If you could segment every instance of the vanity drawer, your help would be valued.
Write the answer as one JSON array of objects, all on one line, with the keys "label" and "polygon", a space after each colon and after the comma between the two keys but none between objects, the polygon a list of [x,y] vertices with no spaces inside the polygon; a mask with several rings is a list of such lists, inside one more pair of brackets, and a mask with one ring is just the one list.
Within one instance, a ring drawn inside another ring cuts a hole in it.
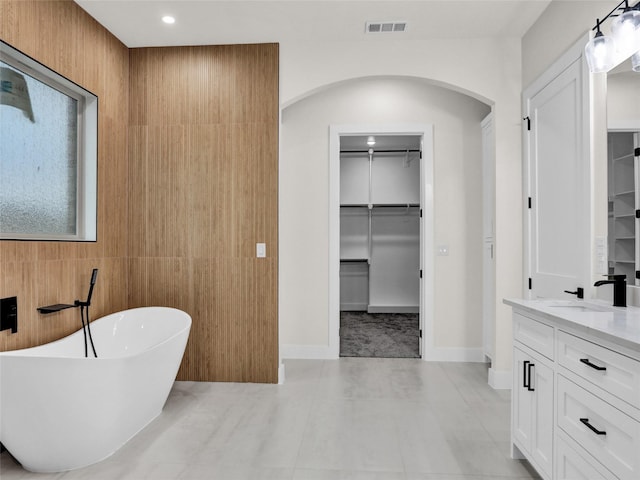
[{"label": "vanity drawer", "polygon": [[557,423],[560,428],[579,445],[596,458],[607,468],[621,479],[637,480],[640,476],[640,423],[561,375],[557,375],[558,394],[557,417]]},{"label": "vanity drawer", "polygon": [[606,391],[612,394],[633,406],[640,408],[640,362],[608,349],[559,330],[557,338],[558,344],[558,363]]},{"label": "vanity drawer", "polygon": [[613,474],[605,469],[593,458],[581,450],[579,446],[573,445],[570,439],[565,439],[563,434],[559,433],[557,437],[556,446],[556,472],[554,478],[556,480],[615,480],[616,478]]},{"label": "vanity drawer", "polygon": [[514,312],[513,317],[513,329],[514,339],[552,360],[554,357],[554,331],[553,327],[547,325]]}]

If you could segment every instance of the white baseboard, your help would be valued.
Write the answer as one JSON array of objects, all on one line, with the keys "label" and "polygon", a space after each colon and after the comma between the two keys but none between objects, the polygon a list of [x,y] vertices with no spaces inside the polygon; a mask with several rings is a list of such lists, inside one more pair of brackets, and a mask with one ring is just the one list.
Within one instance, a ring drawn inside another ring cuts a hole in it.
[{"label": "white baseboard", "polygon": [[468,362],[485,363],[485,357],[482,348],[469,348],[447,347],[435,347],[424,352],[423,359],[427,361],[456,362]]},{"label": "white baseboard", "polygon": [[419,313],[419,306],[397,306],[375,305],[370,305],[366,308],[368,313]]},{"label": "white baseboard", "polygon": [[[434,348],[424,354],[423,359],[427,361],[456,362],[466,362],[485,363],[485,357],[481,348],[448,348]],[[339,352],[332,352],[329,346],[319,345],[281,345],[280,352],[282,359],[318,359],[322,360],[339,358]],[[506,373],[510,376],[510,371]]]},{"label": "white baseboard", "polygon": [[282,359],[335,359],[339,358],[339,352],[336,353],[332,352],[329,346],[321,345],[280,345],[280,354]]},{"label": "white baseboard", "polygon": [[489,368],[488,377],[488,384],[494,389],[501,389],[510,390],[512,387],[512,373],[510,370],[506,371]]},{"label": "white baseboard", "polygon": [[365,301],[365,303],[341,303],[340,306],[340,311],[366,311],[368,305]]}]

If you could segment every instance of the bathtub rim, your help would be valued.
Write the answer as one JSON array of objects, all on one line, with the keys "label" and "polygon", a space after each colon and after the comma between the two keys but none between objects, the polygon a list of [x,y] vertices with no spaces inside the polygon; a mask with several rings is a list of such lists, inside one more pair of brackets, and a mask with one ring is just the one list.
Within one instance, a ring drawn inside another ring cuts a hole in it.
[{"label": "bathtub rim", "polygon": [[158,306],[145,306],[132,308],[110,313],[91,321],[91,325],[95,322],[113,315],[117,315],[126,312],[130,312],[149,309],[158,309],[176,311],[186,316],[188,323],[168,337],[148,348],[129,353],[116,356],[102,357],[88,357],[73,355],[62,355],[41,354],[25,353],[31,351],[37,351],[37,349],[46,345],[52,345],[66,340],[70,337],[82,334],[82,328],[53,341],[29,347],[12,350],[0,351],[0,359],[3,357],[23,357],[61,359],[77,359],[82,360],[105,361],[132,357],[151,350],[170,341],[192,327],[192,319],[191,315],[183,310],[174,307]]}]

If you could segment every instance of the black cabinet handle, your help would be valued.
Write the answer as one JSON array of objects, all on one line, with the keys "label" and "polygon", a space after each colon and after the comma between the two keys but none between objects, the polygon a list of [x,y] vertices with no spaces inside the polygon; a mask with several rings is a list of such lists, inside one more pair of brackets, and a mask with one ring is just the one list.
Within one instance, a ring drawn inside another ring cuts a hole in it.
[{"label": "black cabinet handle", "polygon": [[606,371],[606,367],[599,366],[594,364],[587,358],[583,358],[579,360],[581,361],[580,362],[587,365],[592,368],[599,371]]},{"label": "black cabinet handle", "polygon": [[529,386],[527,380],[527,376],[528,368],[527,368],[530,363],[527,359],[526,361],[523,361],[523,388],[529,388]]},{"label": "black cabinet handle", "polygon": [[586,426],[593,432],[598,435],[606,435],[606,431],[602,431],[597,429],[589,423],[589,419],[587,418],[580,418],[580,422],[584,424]]},{"label": "black cabinet handle", "polygon": [[528,391],[535,391],[535,388],[531,387],[531,370],[534,366],[535,368],[535,364],[528,362],[529,364],[527,370],[528,368],[528,383],[527,387]]}]

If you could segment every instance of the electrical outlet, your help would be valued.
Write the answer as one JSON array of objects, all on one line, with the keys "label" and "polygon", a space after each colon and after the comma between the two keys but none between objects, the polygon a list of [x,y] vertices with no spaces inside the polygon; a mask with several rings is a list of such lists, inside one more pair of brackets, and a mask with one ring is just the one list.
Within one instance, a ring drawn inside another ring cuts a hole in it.
[{"label": "electrical outlet", "polygon": [[266,244],[264,243],[257,243],[256,246],[256,257],[259,258],[265,258],[266,256]]},{"label": "electrical outlet", "polygon": [[437,247],[437,255],[440,256],[448,256],[449,254],[449,249],[448,245],[441,245]]}]

